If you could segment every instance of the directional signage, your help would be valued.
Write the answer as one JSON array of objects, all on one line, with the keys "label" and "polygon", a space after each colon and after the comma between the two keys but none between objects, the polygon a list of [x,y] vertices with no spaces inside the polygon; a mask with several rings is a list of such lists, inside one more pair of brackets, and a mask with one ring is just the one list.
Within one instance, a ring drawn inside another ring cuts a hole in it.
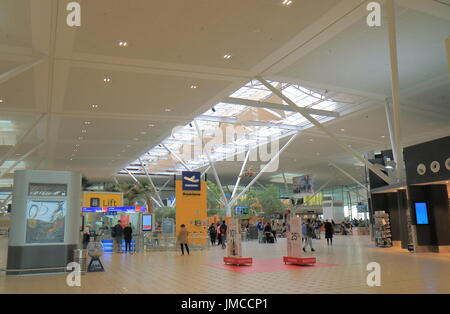
[{"label": "directional signage", "polygon": [[182,190],[185,191],[200,191],[201,189],[201,174],[200,172],[196,172],[184,171],[186,172],[182,172]]}]

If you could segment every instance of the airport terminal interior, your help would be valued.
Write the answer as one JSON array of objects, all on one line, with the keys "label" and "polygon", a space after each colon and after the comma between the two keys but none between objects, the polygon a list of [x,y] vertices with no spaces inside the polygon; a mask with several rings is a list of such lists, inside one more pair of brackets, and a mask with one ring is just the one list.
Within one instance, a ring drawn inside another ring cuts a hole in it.
[{"label": "airport terminal interior", "polygon": [[0,0],[0,294],[329,294],[450,294],[450,0],[175,0]]}]

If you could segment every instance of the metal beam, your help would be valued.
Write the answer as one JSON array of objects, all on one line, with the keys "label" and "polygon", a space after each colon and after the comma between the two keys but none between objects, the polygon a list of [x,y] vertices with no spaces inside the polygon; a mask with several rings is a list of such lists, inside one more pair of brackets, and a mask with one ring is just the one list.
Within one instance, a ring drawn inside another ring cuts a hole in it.
[{"label": "metal beam", "polygon": [[390,60],[391,70],[392,98],[392,119],[387,121],[393,125],[390,125],[390,132],[392,128],[394,141],[392,143],[394,155],[394,159],[396,163],[396,170],[398,183],[402,180],[403,174],[403,158],[401,138],[401,125],[400,108],[399,77],[398,63],[397,42],[395,11],[395,7],[394,0],[387,0],[388,31],[389,37]]},{"label": "metal beam", "polygon": [[250,148],[247,152],[243,163],[239,174],[238,177],[238,178],[234,187],[231,195],[231,199],[233,198],[236,192],[237,188],[238,187],[241,180],[241,176],[242,176],[250,154],[251,150]]},{"label": "metal beam", "polygon": [[1,84],[18,75],[30,69],[44,61],[48,57],[42,57],[29,63],[20,65],[15,68],[1,74],[0,75],[0,84]]},{"label": "metal beam", "polygon": [[[206,146],[205,146],[204,150],[209,162],[211,168],[212,168],[214,176],[218,186],[219,186],[225,204],[227,204],[228,201],[223,189],[221,182],[219,178],[215,167],[208,150]],[[203,136],[196,120],[194,120],[194,122],[199,138],[203,144]],[[227,212],[228,210],[229,209],[227,206]],[[230,216],[231,214],[231,209],[230,211]],[[229,216],[228,213],[227,214],[227,216]]]},{"label": "metal beam", "polygon": [[[124,170],[131,176],[136,183],[137,185],[141,185],[143,187],[141,183],[129,170],[125,168]],[[156,203],[158,205],[161,207],[163,206],[162,202],[160,203],[154,199],[151,195],[149,195],[151,199],[153,199]],[[146,191],[145,193],[147,194]]]},{"label": "metal beam", "polygon": [[[300,111],[287,105],[284,105],[275,103],[260,101],[251,100],[231,97],[226,97],[222,102],[224,103],[242,105],[250,107],[263,108],[275,110],[280,110],[294,112],[300,112]],[[303,112],[304,111],[310,114],[329,117],[341,117],[339,112],[324,110],[309,108],[303,108]],[[302,107],[299,107],[296,105],[297,109]]]},{"label": "metal beam", "polygon": [[288,105],[294,109],[296,108],[300,114],[306,118],[310,122],[320,130],[329,136],[336,144],[349,153],[358,160],[366,165],[373,172],[387,183],[390,184],[394,184],[394,181],[392,180],[380,170],[371,163],[365,159],[352,149],[346,144],[339,140],[338,137],[322,125],[319,121],[314,118],[302,107],[298,107],[295,103],[265,80],[259,76],[255,78],[266,86],[274,94],[283,99]]},{"label": "metal beam", "polygon": [[0,202],[0,209],[4,207],[6,204],[7,206],[7,204],[12,197],[13,195],[12,193],[8,195],[2,202],[1,204]]},{"label": "metal beam", "polygon": [[338,170],[353,181],[366,190],[370,192],[367,187],[360,182],[355,178],[347,172],[333,163],[328,164],[331,166],[332,166]]},{"label": "metal beam", "polygon": [[0,179],[1,178],[3,177],[15,168],[21,161],[25,159],[41,147],[44,143],[44,141],[41,141],[40,143],[36,145],[29,151],[25,154],[23,155],[17,160],[0,175]]},{"label": "metal beam", "polygon": [[233,124],[237,124],[247,126],[258,126],[276,128],[280,129],[295,130],[303,130],[304,128],[299,126],[286,124],[280,124],[267,122],[257,121],[238,121],[238,119],[232,118],[228,118],[213,116],[203,115],[199,115],[201,116],[196,117],[196,120],[208,121],[215,122]]},{"label": "metal beam", "polygon": [[166,182],[162,187],[158,189],[158,192],[161,192],[167,185],[171,180],[172,182],[172,178],[169,178]]},{"label": "metal beam", "polygon": [[273,162],[277,160],[281,154],[295,139],[298,136],[299,132],[298,132],[291,137],[283,147],[279,150],[275,156],[271,158],[271,159],[255,177],[244,189],[243,191],[233,198],[232,198],[228,204],[230,207],[234,205],[238,199],[244,195],[249,188],[253,185],[266,170],[267,169],[271,166]]},{"label": "metal beam", "polygon": [[146,168],[145,167],[140,157],[137,159],[139,160],[144,171],[146,175],[149,182],[154,190],[155,193],[161,205],[163,202],[157,189]]},{"label": "metal beam", "polygon": [[283,173],[282,171],[282,176],[284,181],[285,189],[285,193],[288,194],[289,194],[287,181],[285,175],[284,171]]},{"label": "metal beam", "polygon": [[25,138],[27,138],[30,133],[37,127],[46,115],[47,114],[41,114],[40,116],[34,123],[27,131],[25,134],[23,134],[13,147],[9,149],[7,153],[5,155],[0,161],[0,168],[4,163],[4,162],[8,160],[16,151],[19,146]]},{"label": "metal beam", "polygon": [[164,148],[178,160],[188,171],[192,171],[191,170],[187,164],[181,159],[182,158],[177,155],[179,154],[177,154],[170,149],[164,144],[161,144]]}]

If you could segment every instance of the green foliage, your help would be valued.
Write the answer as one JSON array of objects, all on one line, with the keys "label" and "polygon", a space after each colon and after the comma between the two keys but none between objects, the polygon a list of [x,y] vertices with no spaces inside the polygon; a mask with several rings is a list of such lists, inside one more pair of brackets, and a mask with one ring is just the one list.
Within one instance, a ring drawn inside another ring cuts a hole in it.
[{"label": "green foliage", "polygon": [[105,186],[105,191],[114,192],[122,192],[124,199],[124,206],[133,206],[137,200],[144,200],[148,203],[152,203],[151,197],[154,190],[148,182],[142,182],[139,184],[135,183],[133,184],[127,183],[113,184]]},{"label": "green foliage", "polygon": [[171,218],[175,219],[176,215],[176,212],[175,207],[170,207],[166,206],[164,207],[158,207],[154,209],[155,221],[159,223],[161,223],[163,218]]},{"label": "green foliage", "polygon": [[210,181],[207,181],[208,190],[207,191],[207,208],[210,210],[216,210],[221,209],[222,205],[219,200],[220,200],[222,196],[221,193],[220,188],[214,183]]},{"label": "green foliage", "polygon": [[207,216],[208,214],[208,217],[214,216],[218,216],[222,218],[226,217],[226,210],[222,208],[221,209],[215,208],[217,209],[208,209]]}]

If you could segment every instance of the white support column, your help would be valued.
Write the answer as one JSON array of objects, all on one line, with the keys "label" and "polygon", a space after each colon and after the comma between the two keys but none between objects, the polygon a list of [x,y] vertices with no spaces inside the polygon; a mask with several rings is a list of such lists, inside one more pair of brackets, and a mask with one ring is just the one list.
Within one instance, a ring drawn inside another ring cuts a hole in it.
[{"label": "white support column", "polygon": [[284,181],[285,189],[285,193],[288,194],[289,194],[287,181],[285,175],[285,174],[286,173],[282,172],[283,179]]},{"label": "white support column", "polygon": [[39,144],[35,145],[32,149],[22,156],[17,160],[0,175],[0,178],[4,177],[7,174],[15,168],[18,164],[29,156],[37,150],[43,146],[44,142],[45,141],[41,141]]},{"label": "white support column", "polygon": [[28,130],[25,134],[21,136],[14,146],[8,150],[8,151],[5,155],[0,161],[0,168],[4,163],[4,162],[10,158],[16,151],[19,146],[26,137],[37,127],[46,115],[47,114],[41,114],[41,115]]},{"label": "white support column", "polygon": [[20,65],[15,68],[1,74],[0,75],[0,84],[1,84],[18,75],[26,71],[43,62],[47,57],[42,57],[29,63]]},{"label": "white support column", "polygon": [[298,135],[299,134],[298,132],[292,136],[288,141],[279,151],[263,168],[255,177],[244,189],[243,191],[233,198],[232,198],[228,204],[230,207],[235,204],[237,200],[244,195],[247,191],[259,178],[265,171],[267,169],[271,166],[273,162],[277,160],[281,154],[295,139]]},{"label": "white support column", "polygon": [[247,152],[243,163],[239,174],[238,177],[238,178],[234,187],[231,195],[231,199],[233,198],[235,194],[241,180],[241,176],[243,175],[244,171],[245,168],[250,154],[251,150],[250,148]]},{"label": "white support column", "polygon": [[163,202],[157,189],[146,168],[145,167],[140,157],[138,159],[146,175],[149,182],[154,190],[155,193],[161,205]]},{"label": "white support column", "polygon": [[298,106],[291,100],[268,82],[261,77],[257,75],[256,79],[269,89],[274,95],[276,95],[286,102],[287,104],[298,112],[310,122],[320,130],[326,134],[339,146],[343,149],[351,154],[355,158],[366,165],[373,172],[387,183],[390,184],[396,183],[392,180],[380,170],[371,163],[365,159],[358,153],[352,149],[346,144],[339,140],[338,137],[322,125],[319,121],[314,118],[307,112],[303,108]]},{"label": "white support column", "polygon": [[[205,152],[209,162],[211,168],[212,168],[215,179],[220,190],[225,204],[227,204],[228,201],[225,194],[219,178],[215,167],[208,150],[206,146],[205,148]],[[197,121],[194,120],[194,122],[199,138],[203,144],[203,136],[199,127]],[[228,212],[229,209],[226,205],[227,210],[227,216],[230,216],[231,214],[231,209],[229,214]]]},{"label": "white support column", "polygon": [[331,166],[332,166],[338,170],[353,181],[363,188],[369,192],[370,192],[367,187],[360,182],[355,178],[347,172],[333,163],[328,164]]},{"label": "white support column", "polygon": [[403,175],[403,157],[401,135],[400,99],[399,86],[398,56],[397,51],[397,42],[395,12],[395,7],[394,0],[387,0],[387,8],[389,39],[391,73],[392,95],[392,119],[390,128],[394,129],[393,132],[394,141],[391,139],[396,165],[397,180],[401,182]]}]

